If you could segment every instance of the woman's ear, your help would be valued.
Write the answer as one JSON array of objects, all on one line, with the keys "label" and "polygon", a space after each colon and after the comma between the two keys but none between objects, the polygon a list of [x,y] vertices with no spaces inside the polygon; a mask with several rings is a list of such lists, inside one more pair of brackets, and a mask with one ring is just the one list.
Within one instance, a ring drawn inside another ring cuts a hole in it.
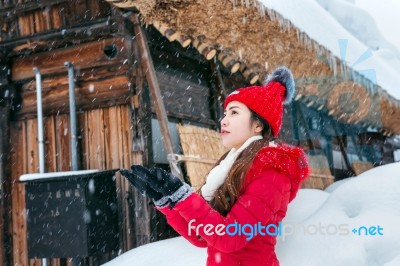
[{"label": "woman's ear", "polygon": [[263,131],[264,126],[258,121],[256,121],[255,124],[255,133],[259,133]]}]

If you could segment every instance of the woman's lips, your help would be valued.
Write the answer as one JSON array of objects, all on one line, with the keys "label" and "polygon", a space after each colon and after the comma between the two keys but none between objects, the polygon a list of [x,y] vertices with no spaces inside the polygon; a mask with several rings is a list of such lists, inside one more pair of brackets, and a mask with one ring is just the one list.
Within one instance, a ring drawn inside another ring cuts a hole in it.
[{"label": "woman's lips", "polygon": [[230,132],[225,130],[221,130],[221,133],[219,134],[224,135],[230,133]]}]

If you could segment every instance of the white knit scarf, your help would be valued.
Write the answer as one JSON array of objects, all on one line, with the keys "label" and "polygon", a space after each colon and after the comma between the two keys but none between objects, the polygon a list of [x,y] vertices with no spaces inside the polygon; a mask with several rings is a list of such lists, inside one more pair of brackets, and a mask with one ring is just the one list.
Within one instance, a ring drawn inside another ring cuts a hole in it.
[{"label": "white knit scarf", "polygon": [[238,155],[254,141],[262,139],[262,136],[258,135],[257,136],[253,136],[248,139],[244,142],[240,148],[236,149],[232,148],[224,159],[216,166],[211,170],[206,178],[206,183],[202,186],[201,191],[202,196],[205,200],[210,201],[214,198],[214,194],[217,189],[223,184],[226,178],[228,173],[236,159]]}]

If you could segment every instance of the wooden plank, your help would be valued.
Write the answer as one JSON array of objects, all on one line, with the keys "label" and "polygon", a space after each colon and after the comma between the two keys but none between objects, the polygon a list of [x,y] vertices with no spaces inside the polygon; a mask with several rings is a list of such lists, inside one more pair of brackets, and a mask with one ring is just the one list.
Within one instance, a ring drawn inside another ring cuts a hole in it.
[{"label": "wooden plank", "polygon": [[11,16],[17,16],[23,14],[27,12],[36,10],[41,9],[43,9],[43,7],[48,6],[54,5],[65,2],[68,2],[68,0],[43,0],[39,2],[33,1],[25,1],[23,2],[27,2],[22,5],[21,6],[22,1],[15,1],[16,5],[7,5],[7,7],[3,8],[1,8],[0,12],[0,16],[9,18]]},{"label": "wooden plank", "polygon": [[[114,169],[122,167],[121,162],[121,153],[122,145],[120,145],[122,137],[119,128],[122,126],[120,122],[120,107],[118,106],[116,107],[111,107],[105,112],[104,119],[106,125],[105,138],[106,147],[105,151],[108,164],[109,167]],[[123,177],[118,173],[116,177],[117,199],[119,216],[120,218],[118,227],[120,236],[120,241],[119,245],[122,250],[126,250],[126,233],[128,232],[125,227],[126,213],[124,210],[124,203],[126,200],[124,196],[124,191],[122,185],[123,181]]]},{"label": "wooden plank", "polygon": [[11,131],[10,131],[12,151],[11,156],[11,161],[12,191],[11,195],[12,201],[12,220],[13,242],[13,261],[14,265],[28,265],[26,234],[25,209],[25,189],[23,184],[19,183],[19,179],[20,175],[27,173],[27,158],[26,154],[27,146],[27,138],[26,121],[11,123]]},{"label": "wooden plank", "polygon": [[18,19],[19,32],[19,36],[23,36],[27,35],[28,30],[27,29],[27,25],[26,21],[27,17],[25,16],[20,16]]},{"label": "wooden plank", "polygon": [[55,123],[55,118],[53,117],[49,117],[44,119],[44,142],[45,142],[44,146],[45,152],[45,172],[56,172],[57,170],[57,160],[56,139],[56,133],[55,129],[56,127]]},{"label": "wooden plank", "polygon": [[[137,14],[132,14],[131,19],[134,25],[134,29],[136,36],[138,46],[140,51],[142,67],[146,74],[147,82],[149,86],[151,97],[158,121],[159,121],[165,147],[167,154],[171,154],[174,153],[171,135],[168,128],[168,120],[167,115],[163,101],[161,95],[160,89],[151,57],[149,50],[145,33],[140,26],[139,19]],[[170,168],[173,174],[183,180],[182,172],[179,166],[170,161]]]},{"label": "wooden plank", "polygon": [[[52,28],[54,29],[58,29],[62,27],[63,25],[61,17],[62,12],[60,12],[59,8],[53,7],[55,8],[52,8],[51,12]],[[60,5],[57,6],[60,7]]]},{"label": "wooden plank", "polygon": [[[91,109],[109,105],[110,106],[127,102],[129,93],[128,80],[125,76],[118,76],[103,80],[84,82],[80,87],[76,87],[75,90],[77,109]],[[55,89],[54,87],[47,87],[42,92],[43,113],[45,115],[61,113],[69,113],[69,91],[67,83],[59,86]],[[27,91],[22,93],[22,108],[16,113],[18,118],[22,118],[35,116],[36,110],[36,91]]]},{"label": "wooden plank", "polygon": [[90,169],[89,160],[89,139],[88,141],[89,136],[88,119],[88,111],[87,111],[80,114],[78,114],[78,119],[81,129],[81,145],[82,151],[81,155],[82,161],[82,168],[85,169]]},{"label": "wooden plank", "polygon": [[87,124],[89,132],[88,140],[89,146],[89,155],[88,153],[89,162],[88,169],[105,169],[104,152],[104,135],[103,122],[104,124],[103,117],[103,109],[97,109],[88,112],[88,124]]},{"label": "wooden plank", "polygon": [[[210,110],[210,89],[207,87],[198,85],[193,82],[186,80],[171,73],[157,72],[157,78],[162,89],[161,94],[167,113],[182,114],[190,117],[190,116],[197,120],[199,119],[212,121],[212,116]],[[152,108],[155,108],[154,104]]]},{"label": "wooden plank", "polygon": [[[27,129],[26,127],[27,133],[26,131],[27,140],[26,153],[28,165],[27,163],[27,173],[39,173],[39,164],[38,145],[38,141],[37,143],[38,136],[37,119],[30,119],[26,121]],[[25,230],[22,235],[24,239],[24,250],[27,254],[28,251],[27,242],[27,231]],[[40,260],[33,259],[29,259],[29,265],[40,265]],[[25,218],[23,222],[26,229],[27,227],[26,220]],[[25,194],[23,199],[25,205]]]},{"label": "wooden plank", "polygon": [[26,156],[28,161],[27,168],[28,173],[38,173],[39,171],[39,164],[38,149],[37,134],[38,130],[37,125],[37,119],[30,119],[26,121],[27,126],[26,131],[27,129],[27,147],[26,145],[27,152]]},{"label": "wooden plank", "polygon": [[[114,66],[95,67],[86,69],[77,69],[76,73],[75,82],[77,87],[83,88],[94,82],[102,81],[106,80],[120,76],[126,76],[129,70],[128,65],[116,65]],[[42,91],[50,90],[54,90],[62,86],[68,85],[68,79],[67,72],[64,72],[60,74],[53,74],[49,76],[42,76]],[[28,81],[22,84],[22,92],[30,91],[36,91],[36,82],[33,78]],[[90,92],[97,93],[96,88],[93,86]]]},{"label": "wooden plank", "polygon": [[56,126],[55,131],[56,129],[56,146],[57,154],[56,152],[57,170],[60,171],[67,171],[71,170],[71,155],[70,134],[69,115],[60,115],[55,118]]},{"label": "wooden plank", "polygon": [[[141,156],[132,157],[132,142],[133,138],[132,134],[135,134],[132,129],[131,116],[130,114],[131,110],[129,106],[125,105],[120,107],[120,114],[118,117],[119,130],[122,137],[119,143],[120,155],[120,160],[123,168],[129,168],[133,164],[143,164]],[[125,245],[126,243],[125,250],[129,250],[137,246],[136,238],[134,233],[131,233],[135,231],[134,224],[135,216],[132,207],[133,204],[136,205],[136,202],[130,202],[130,199],[134,199],[134,193],[133,188],[129,182],[123,177],[121,181],[121,185],[122,195],[124,200],[123,202],[125,233],[124,231]]]},{"label": "wooden plank", "polygon": [[27,33],[27,35],[31,35],[35,33],[35,29],[34,28],[35,24],[34,19],[34,14],[30,13],[31,14],[27,14],[28,21],[29,21],[28,23],[29,29]]},{"label": "wooden plank", "polygon": [[8,102],[7,100],[5,105],[3,101],[4,106],[0,106],[0,125],[2,125],[2,129],[0,131],[0,154],[3,154],[0,157],[0,266],[11,265],[12,239],[12,235],[9,230],[10,226],[12,212],[11,205],[11,184],[12,184],[10,176],[11,169],[10,164],[10,131],[9,133],[10,125],[10,110]]},{"label": "wooden plank", "polygon": [[[106,66],[118,64],[123,65],[127,56],[125,51],[120,47],[123,47],[123,40],[120,38],[110,38],[112,39],[101,40],[101,41],[82,44],[74,47],[64,49],[60,49],[56,51],[45,52],[23,57],[16,58],[13,63],[12,78],[14,81],[32,78],[34,78],[33,67],[37,67],[41,69],[42,75],[45,76],[51,74],[64,73],[68,72],[64,66],[64,62],[69,61],[78,69],[84,69],[102,66]],[[113,44],[117,46],[117,54],[112,58],[107,57],[104,53],[105,46]]]}]

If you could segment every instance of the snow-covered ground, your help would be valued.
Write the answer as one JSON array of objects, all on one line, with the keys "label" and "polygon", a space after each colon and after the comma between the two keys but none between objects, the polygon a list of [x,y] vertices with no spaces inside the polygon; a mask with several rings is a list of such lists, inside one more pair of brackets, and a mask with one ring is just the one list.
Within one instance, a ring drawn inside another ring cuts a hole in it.
[{"label": "snow-covered ground", "polygon": [[[301,189],[295,199],[290,203],[287,214],[283,222],[282,233],[278,238],[276,251],[282,266],[317,266],[322,265],[331,266],[366,266],[379,265],[391,266],[400,265],[400,231],[398,227],[400,223],[400,161],[372,169],[354,178],[347,179],[333,184],[324,191],[309,189]],[[206,249],[198,248],[192,245],[182,237],[178,237],[142,246],[125,253],[106,264],[108,266],[132,265],[149,266],[159,265],[168,266],[204,266],[206,259]]]},{"label": "snow-covered ground", "polygon": [[339,58],[346,61],[348,65],[380,86],[395,98],[400,100],[400,76],[397,72],[400,68],[400,35],[397,27],[400,23],[400,1],[396,0],[302,0],[298,1],[290,0],[261,0],[265,6],[278,12],[313,39],[327,48]]}]

